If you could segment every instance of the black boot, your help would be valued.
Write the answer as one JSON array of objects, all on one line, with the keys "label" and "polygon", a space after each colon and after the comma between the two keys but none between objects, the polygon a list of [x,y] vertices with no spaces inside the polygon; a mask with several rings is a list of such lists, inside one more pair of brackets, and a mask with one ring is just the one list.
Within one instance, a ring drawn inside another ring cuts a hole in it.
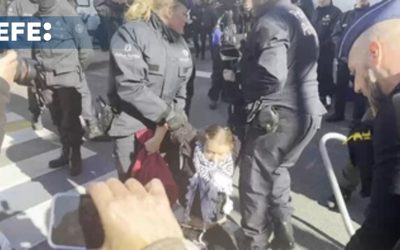
[{"label": "black boot", "polygon": [[62,167],[69,164],[70,147],[68,146],[63,146],[61,154],[62,155],[58,158],[49,162],[49,168],[57,168]]},{"label": "black boot", "polygon": [[76,146],[72,147],[72,148],[70,164],[70,176],[72,177],[76,176],[80,174],[82,170],[82,161],[80,149],[80,146]]},{"label": "black boot", "polygon": [[274,234],[274,238],[271,243],[271,249],[276,250],[291,250],[295,249],[295,241],[293,233],[293,227],[289,219],[288,221],[280,221],[274,225],[275,227]]}]

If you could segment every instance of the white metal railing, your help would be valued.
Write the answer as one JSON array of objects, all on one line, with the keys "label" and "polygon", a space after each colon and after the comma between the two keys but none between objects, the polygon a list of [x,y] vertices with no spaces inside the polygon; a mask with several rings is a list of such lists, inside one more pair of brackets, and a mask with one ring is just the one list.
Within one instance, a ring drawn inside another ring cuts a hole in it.
[{"label": "white metal railing", "polygon": [[342,217],[343,221],[345,225],[346,229],[351,237],[355,232],[353,227],[351,218],[350,217],[338,183],[328,152],[326,143],[330,140],[338,140],[344,143],[347,139],[347,137],[341,134],[337,133],[326,133],[321,139],[319,145],[320,152],[323,160],[324,166],[328,176],[332,189]]}]

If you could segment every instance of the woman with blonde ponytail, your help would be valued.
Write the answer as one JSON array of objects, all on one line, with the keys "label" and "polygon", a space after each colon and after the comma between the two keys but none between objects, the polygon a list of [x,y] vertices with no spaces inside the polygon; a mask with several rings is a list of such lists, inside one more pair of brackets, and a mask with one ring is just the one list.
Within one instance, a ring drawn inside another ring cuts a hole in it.
[{"label": "woman with blonde ponytail", "polygon": [[[110,126],[109,135],[114,138],[117,168],[120,179],[124,180],[130,176],[129,172],[135,150],[135,133],[143,129],[154,129],[158,126],[170,131],[180,128],[187,120],[184,110],[186,105],[186,88],[193,71],[193,65],[190,51],[182,36],[187,17],[187,9],[185,0],[135,0],[125,13],[126,22],[114,35],[110,45],[111,69],[111,78],[109,95],[110,103],[117,112]],[[151,140],[145,145],[149,154],[158,151],[160,146],[155,140]]]}]

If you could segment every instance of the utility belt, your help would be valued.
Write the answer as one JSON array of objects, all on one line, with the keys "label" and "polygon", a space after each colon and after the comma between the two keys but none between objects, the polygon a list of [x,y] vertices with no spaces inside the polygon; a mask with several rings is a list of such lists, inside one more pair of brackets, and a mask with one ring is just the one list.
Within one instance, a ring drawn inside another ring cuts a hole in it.
[{"label": "utility belt", "polygon": [[267,133],[274,133],[278,130],[280,118],[280,116],[275,106],[267,103],[265,100],[260,99],[248,104],[247,104],[245,108],[246,112],[246,124],[259,129],[263,130]]},{"label": "utility belt", "polygon": [[44,75],[45,76],[50,75],[51,77],[68,73],[74,73],[74,72],[78,73],[80,82],[81,81],[83,81],[85,77],[84,78],[84,73],[83,68],[79,65],[74,66],[76,67],[71,67],[68,69],[60,69],[62,70],[51,68],[53,67],[49,67],[43,64],[39,64],[37,68],[38,71],[43,73]]},{"label": "utility belt", "polygon": [[54,78],[63,74],[72,73],[77,73],[79,77],[79,81],[82,82],[85,78],[83,70],[80,64],[73,68],[60,70],[56,70],[41,63],[36,65],[37,75],[34,81],[34,85],[35,93],[38,99],[43,104],[47,106],[53,102],[53,91],[48,81],[51,83],[56,81]]}]

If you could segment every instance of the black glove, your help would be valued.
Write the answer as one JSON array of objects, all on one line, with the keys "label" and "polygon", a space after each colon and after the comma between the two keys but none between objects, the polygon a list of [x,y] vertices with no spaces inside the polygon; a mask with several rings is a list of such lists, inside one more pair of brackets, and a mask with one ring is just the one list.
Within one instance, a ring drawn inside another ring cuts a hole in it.
[{"label": "black glove", "polygon": [[274,133],[278,130],[279,126],[279,119],[280,121],[279,113],[275,110],[273,106],[268,105],[259,111],[257,118],[257,123],[259,127],[260,128],[264,130],[268,133]]}]

